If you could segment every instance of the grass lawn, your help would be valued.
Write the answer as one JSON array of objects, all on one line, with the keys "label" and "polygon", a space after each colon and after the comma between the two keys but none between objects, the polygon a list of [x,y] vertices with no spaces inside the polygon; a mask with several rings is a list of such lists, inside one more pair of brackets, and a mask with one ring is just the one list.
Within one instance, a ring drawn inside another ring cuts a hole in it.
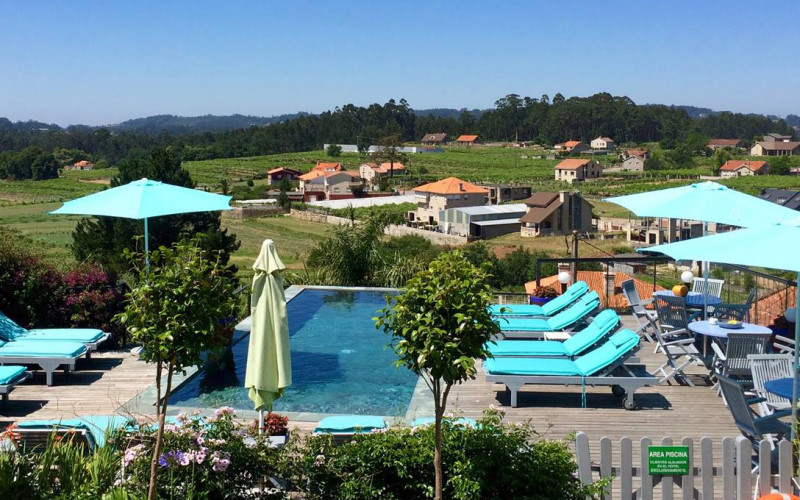
[{"label": "grass lawn", "polygon": [[240,268],[240,275],[245,276],[253,275],[252,265],[260,250],[263,240],[269,238],[274,240],[280,256],[287,267],[297,269],[301,268],[308,251],[329,232],[332,226],[322,223],[311,222],[285,216],[268,217],[245,219],[246,220],[223,217],[223,226],[236,235],[241,242],[241,246],[230,260]]},{"label": "grass lawn", "polygon": [[[485,241],[489,247],[502,256],[519,247],[532,251],[538,250],[547,252],[556,257],[561,256],[565,257],[570,256],[570,252],[565,241],[565,236],[548,236],[532,238],[522,237],[516,232]],[[614,247],[627,246],[627,241],[623,238],[615,240],[598,240],[579,241],[579,257],[599,257],[611,254]]]},{"label": "grass lawn", "polygon": [[60,202],[14,205],[0,207],[0,224],[6,227],[18,230],[24,235],[41,244],[45,248],[46,256],[55,263],[73,260],[69,246],[72,242],[72,232],[80,217],[70,216],[48,215],[48,212],[61,206]]}]

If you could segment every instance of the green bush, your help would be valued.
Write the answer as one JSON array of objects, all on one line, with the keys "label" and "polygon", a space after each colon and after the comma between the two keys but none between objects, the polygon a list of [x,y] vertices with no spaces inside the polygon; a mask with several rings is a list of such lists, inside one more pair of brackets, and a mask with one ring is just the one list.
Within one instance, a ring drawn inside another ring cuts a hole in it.
[{"label": "green bush", "polygon": [[[443,436],[444,497],[452,499],[579,499],[596,493],[596,487],[584,488],[575,477],[576,465],[565,441],[542,440],[529,424],[511,426],[502,424],[502,414],[488,410],[486,416],[474,427],[459,425],[451,420],[445,422]],[[432,466],[434,437],[433,426],[415,428],[399,427],[380,432],[357,436],[351,444],[335,446],[330,437],[313,436],[290,446],[292,453],[287,454],[281,465],[282,473],[310,499],[330,500],[391,499],[427,499],[433,497],[434,472]]]}]

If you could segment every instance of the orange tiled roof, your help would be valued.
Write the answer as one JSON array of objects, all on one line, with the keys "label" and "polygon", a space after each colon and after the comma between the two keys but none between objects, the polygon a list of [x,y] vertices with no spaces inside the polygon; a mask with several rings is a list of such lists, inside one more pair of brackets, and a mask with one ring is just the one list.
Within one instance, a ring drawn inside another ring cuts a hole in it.
[{"label": "orange tiled roof", "polygon": [[721,170],[726,171],[735,171],[742,167],[745,167],[752,171],[759,171],[763,169],[767,163],[766,161],[759,161],[737,160],[728,160],[721,168]]},{"label": "orange tiled roof", "polygon": [[330,170],[339,171],[343,169],[341,163],[335,162],[318,162],[313,168],[312,170],[325,170],[332,171]]},{"label": "orange tiled roof", "polygon": [[296,174],[300,172],[293,169],[285,167],[277,167],[267,171],[268,174],[272,174],[282,172],[292,173]]},{"label": "orange tiled roof", "polygon": [[303,181],[309,181],[325,175],[325,172],[321,170],[312,170],[298,177],[298,178]]},{"label": "orange tiled roof", "polygon": [[592,160],[586,159],[565,159],[555,166],[555,169],[561,169],[574,170],[579,168],[588,164]]},{"label": "orange tiled roof", "polygon": [[727,147],[725,146],[733,147],[737,146],[741,141],[738,139],[710,139],[707,144],[709,146],[714,146]]},{"label": "orange tiled roof", "polygon": [[572,140],[570,141],[566,141],[564,144],[564,146],[568,147],[573,148],[580,144],[581,142],[582,141]]},{"label": "orange tiled roof", "polygon": [[413,188],[415,192],[424,192],[443,195],[454,194],[487,194],[488,190],[466,181],[454,177],[451,177]]},{"label": "orange tiled roof", "polygon": [[477,140],[478,139],[478,135],[460,135],[456,140],[456,142],[473,142]]},{"label": "orange tiled roof", "polygon": [[[653,285],[635,278],[625,273],[617,272],[614,275],[614,289],[609,297],[606,288],[605,272],[601,271],[578,271],[577,280],[585,281],[591,290],[597,292],[604,307],[616,309],[625,309],[629,306],[621,290],[621,286],[622,282],[630,279],[634,279],[635,286],[642,300],[652,299]],[[557,275],[545,277],[540,280],[540,286],[550,287],[559,290],[559,284]],[[534,280],[525,284],[526,292],[530,294],[536,287]],[[666,290],[662,286],[655,285],[655,291]]]},{"label": "orange tiled roof", "polygon": [[647,151],[645,150],[631,149],[627,149],[626,152],[629,156],[633,156],[644,157],[647,153]]}]

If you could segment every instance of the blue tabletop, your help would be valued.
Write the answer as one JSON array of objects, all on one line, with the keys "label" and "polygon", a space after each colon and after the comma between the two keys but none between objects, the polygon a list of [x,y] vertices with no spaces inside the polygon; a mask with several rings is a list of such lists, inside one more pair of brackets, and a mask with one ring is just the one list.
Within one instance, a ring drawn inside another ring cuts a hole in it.
[{"label": "blue tabletop", "polygon": [[727,338],[729,333],[741,333],[764,334],[772,334],[771,329],[763,326],[747,323],[741,323],[743,328],[733,329],[723,328],[718,325],[712,325],[707,321],[699,321],[688,323],[689,330],[696,334],[720,338]]},{"label": "blue tabletop", "polygon": [[[691,292],[691,290],[685,298],[687,306],[704,306],[704,294],[697,292]],[[708,305],[714,305],[719,304],[722,302],[721,298],[709,294],[705,294],[706,296],[705,303]],[[671,290],[661,290],[653,293],[654,296],[676,296]]]},{"label": "blue tabletop", "polygon": [[789,378],[784,378],[767,381],[764,385],[765,390],[771,393],[787,399],[791,400],[793,389],[793,380],[790,376]]}]

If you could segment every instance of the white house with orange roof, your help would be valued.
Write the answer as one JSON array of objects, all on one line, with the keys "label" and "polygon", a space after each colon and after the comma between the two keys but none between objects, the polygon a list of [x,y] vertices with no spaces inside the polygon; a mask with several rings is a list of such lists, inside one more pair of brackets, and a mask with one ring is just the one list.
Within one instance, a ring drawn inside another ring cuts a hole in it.
[{"label": "white house with orange roof", "polygon": [[456,145],[461,146],[470,146],[475,145],[480,143],[480,139],[478,135],[474,135],[462,134],[456,140]]},{"label": "white house with orange roof", "polygon": [[587,159],[569,158],[562,161],[555,166],[555,180],[568,182],[570,183],[583,181],[588,179],[599,178],[602,174],[602,167],[594,161]]},{"label": "white house with orange roof", "polygon": [[408,220],[414,225],[439,225],[441,212],[451,208],[481,206],[487,204],[488,191],[487,189],[454,177],[451,177],[413,188],[417,205],[417,210],[408,213]]},{"label": "white house with orange roof", "polygon": [[[299,190],[305,202],[314,201],[355,198],[353,190],[363,185],[358,172],[341,170],[341,164],[332,164],[318,168],[319,164],[310,171],[298,177],[299,183]],[[332,166],[338,165],[339,170]]]},{"label": "white house with orange roof", "polygon": [[359,175],[370,189],[377,190],[379,185],[382,180],[395,176],[401,176],[406,174],[406,168],[402,163],[398,162],[391,163],[387,162],[379,164],[370,162],[362,164],[359,168]]},{"label": "white house with orange roof", "polygon": [[720,167],[720,173],[721,177],[726,178],[743,176],[764,175],[769,173],[769,166],[768,162],[764,161],[738,160],[730,160]]},{"label": "white house with orange roof", "polygon": [[588,150],[589,148],[584,142],[576,140],[572,140],[557,144],[554,147],[555,151],[560,152],[582,152]]},{"label": "white house with orange roof", "polygon": [[615,142],[611,138],[603,136],[599,136],[590,142],[591,149],[596,150],[611,150],[615,149]]}]

